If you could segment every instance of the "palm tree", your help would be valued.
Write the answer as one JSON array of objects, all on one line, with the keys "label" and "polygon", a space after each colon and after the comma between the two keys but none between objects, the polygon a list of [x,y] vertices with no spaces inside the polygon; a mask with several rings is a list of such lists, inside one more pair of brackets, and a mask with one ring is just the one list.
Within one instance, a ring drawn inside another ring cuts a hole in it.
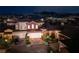
[{"label": "palm tree", "polygon": [[25,38],[25,43],[28,44],[30,44],[29,37],[28,35],[27,37],[27,32]]}]

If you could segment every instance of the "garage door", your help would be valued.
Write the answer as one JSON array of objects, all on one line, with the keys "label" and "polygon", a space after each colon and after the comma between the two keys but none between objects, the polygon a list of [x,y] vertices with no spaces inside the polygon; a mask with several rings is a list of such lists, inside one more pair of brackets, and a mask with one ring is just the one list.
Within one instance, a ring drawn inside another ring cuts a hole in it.
[{"label": "garage door", "polygon": [[31,38],[41,38],[42,34],[42,32],[31,32],[33,33],[29,33],[28,36]]}]

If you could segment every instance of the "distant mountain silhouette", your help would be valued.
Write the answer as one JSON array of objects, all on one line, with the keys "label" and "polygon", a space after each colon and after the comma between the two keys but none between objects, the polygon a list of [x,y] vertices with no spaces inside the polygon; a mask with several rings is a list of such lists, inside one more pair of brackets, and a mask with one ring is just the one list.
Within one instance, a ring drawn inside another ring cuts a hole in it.
[{"label": "distant mountain silhouette", "polygon": [[41,12],[35,14],[40,15],[44,17],[47,16],[59,17],[72,16],[79,16],[79,13],[62,13],[50,12],[45,11]]},{"label": "distant mountain silhouette", "polygon": [[51,16],[56,17],[61,17],[74,16],[79,16],[79,13],[62,13],[52,12],[45,11],[41,12],[36,12],[29,14],[28,14],[24,13],[26,14],[22,13],[24,14],[20,13],[21,14],[13,13],[1,13],[0,16],[22,16],[27,17],[25,16],[30,16],[34,19],[39,19],[43,17]]}]

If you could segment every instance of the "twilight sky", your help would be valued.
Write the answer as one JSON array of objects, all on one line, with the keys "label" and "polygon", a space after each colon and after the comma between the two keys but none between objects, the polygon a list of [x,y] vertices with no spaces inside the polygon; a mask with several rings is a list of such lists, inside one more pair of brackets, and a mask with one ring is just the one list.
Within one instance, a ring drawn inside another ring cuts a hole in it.
[{"label": "twilight sky", "polygon": [[48,6],[0,6],[0,12],[1,14],[10,13],[14,13],[18,14],[25,13],[27,14],[35,12],[40,12],[45,11],[52,12],[65,13],[79,13],[79,6],[73,6],[75,7],[71,6],[50,6],[52,7]]}]

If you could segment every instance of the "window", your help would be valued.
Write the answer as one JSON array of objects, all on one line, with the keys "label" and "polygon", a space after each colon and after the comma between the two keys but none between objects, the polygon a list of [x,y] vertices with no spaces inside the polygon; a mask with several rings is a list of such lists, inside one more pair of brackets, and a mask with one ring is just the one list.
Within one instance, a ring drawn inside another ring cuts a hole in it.
[{"label": "window", "polygon": [[32,24],[32,29],[34,29],[34,24]]},{"label": "window", "polygon": [[37,24],[35,28],[38,29],[38,25]]},{"label": "window", "polygon": [[30,25],[28,25],[28,29],[30,29]]}]

